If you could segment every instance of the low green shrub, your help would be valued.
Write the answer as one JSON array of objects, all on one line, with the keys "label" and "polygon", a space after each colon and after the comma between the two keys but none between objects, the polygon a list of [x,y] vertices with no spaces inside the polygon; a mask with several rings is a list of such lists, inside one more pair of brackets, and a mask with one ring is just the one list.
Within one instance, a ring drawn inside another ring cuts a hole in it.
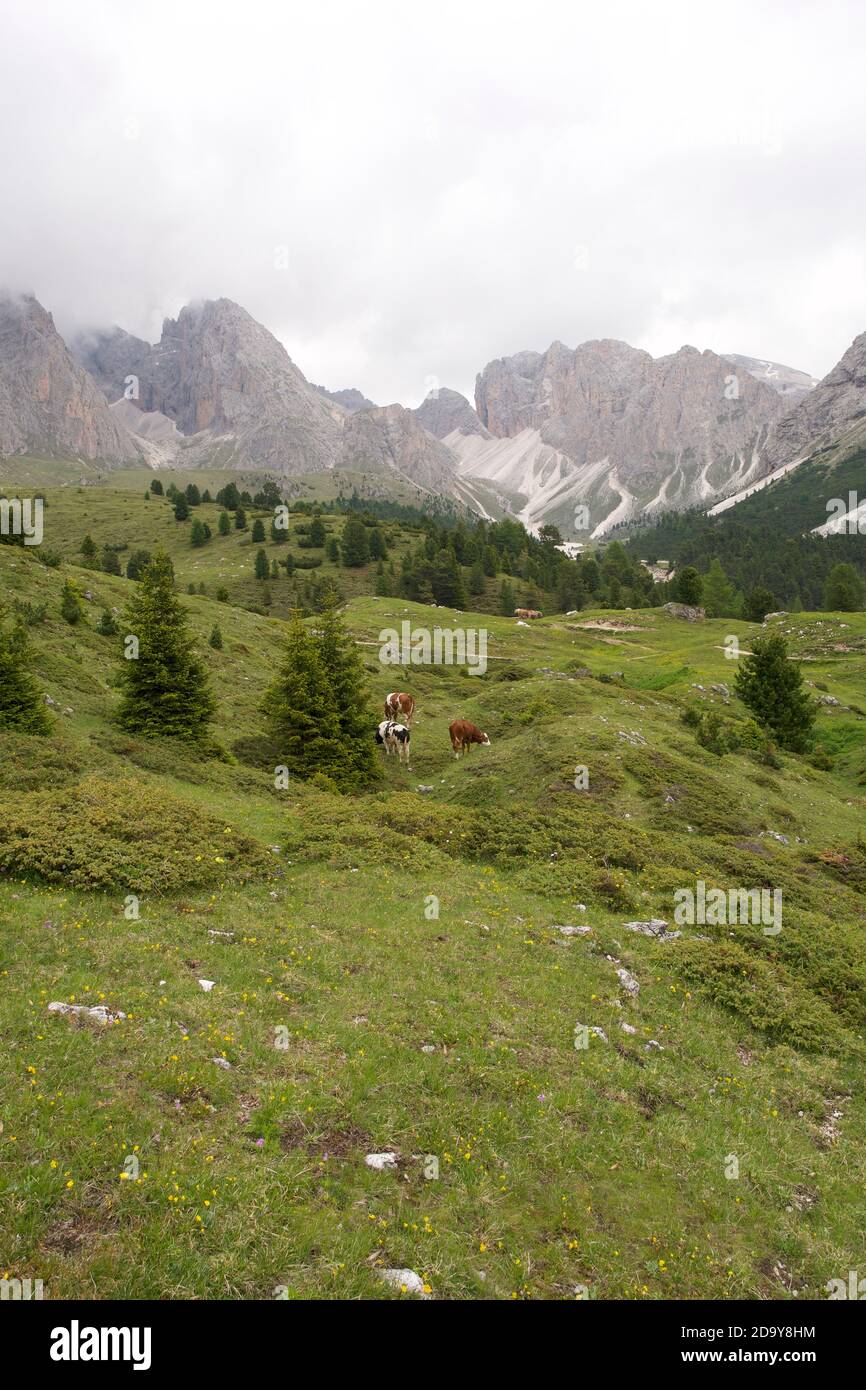
[{"label": "low green shrub", "polygon": [[126,889],[136,892],[173,892],[200,887],[227,878],[239,881],[264,874],[274,863],[269,853],[252,838],[226,827],[223,821],[145,781],[90,775],[73,788],[25,793],[13,805],[0,807],[0,873],[36,877],[82,889]]},{"label": "low green shrub", "polygon": [[707,942],[693,939],[677,943],[670,962],[675,972],[707,999],[739,1016],[772,1041],[791,1045],[806,1051],[825,1052],[838,1050],[851,1042],[827,1006],[797,982],[785,968],[754,955],[735,942]]}]

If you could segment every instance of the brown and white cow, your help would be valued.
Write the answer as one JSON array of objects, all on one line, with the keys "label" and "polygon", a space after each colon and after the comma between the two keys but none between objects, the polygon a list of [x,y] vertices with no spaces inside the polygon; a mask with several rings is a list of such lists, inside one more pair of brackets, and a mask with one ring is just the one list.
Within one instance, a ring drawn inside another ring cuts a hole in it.
[{"label": "brown and white cow", "polygon": [[490,746],[489,737],[470,722],[463,719],[459,719],[452,722],[449,728],[450,739],[455,758],[459,758],[461,750],[464,754],[469,746],[476,743],[485,746]]},{"label": "brown and white cow", "polygon": [[386,696],[384,711],[386,718],[394,720],[400,720],[410,727],[415,708],[415,700],[410,694],[403,692],[393,692]]},{"label": "brown and white cow", "polygon": [[538,619],[543,617],[542,611],[523,608],[515,608],[514,615],[519,619]]}]

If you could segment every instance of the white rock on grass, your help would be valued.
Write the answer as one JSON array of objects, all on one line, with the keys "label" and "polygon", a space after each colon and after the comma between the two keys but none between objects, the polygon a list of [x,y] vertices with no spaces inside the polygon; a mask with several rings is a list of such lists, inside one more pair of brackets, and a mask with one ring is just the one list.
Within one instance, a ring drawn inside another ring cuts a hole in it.
[{"label": "white rock on grass", "polygon": [[217,1056],[211,1059],[214,1064],[225,1070],[231,1069],[231,1064],[227,1059]]},{"label": "white rock on grass", "polygon": [[103,1005],[87,1006],[70,1004],[60,1001],[55,1001],[48,1004],[48,1011],[54,1013],[62,1015],[73,1015],[89,1018],[104,1025],[126,1018],[126,1014],[118,1010],[111,1011]]},{"label": "white rock on grass", "polygon": [[380,1278],[401,1292],[418,1295],[421,1299],[427,1300],[431,1299],[431,1294],[424,1292],[424,1282],[415,1271],[408,1269],[381,1269],[376,1271]]},{"label": "white rock on grass", "polygon": [[624,1021],[620,1021],[620,1026],[621,1030],[626,1033],[632,1035],[636,1034],[637,1029],[633,1026]]},{"label": "white rock on grass", "polygon": [[392,1152],[383,1152],[379,1153],[370,1153],[365,1156],[365,1164],[376,1171],[383,1171],[396,1168],[398,1160],[398,1155]]},{"label": "white rock on grass", "polygon": [[647,921],[636,921],[625,923],[626,929],[657,939],[676,939],[682,934],[678,931],[668,932],[668,923],[662,919],[651,919]]},{"label": "white rock on grass", "polygon": [[639,983],[633,975],[625,968],[619,968],[616,972],[618,978],[622,986],[631,997],[636,997],[640,989]]},{"label": "white rock on grass", "polygon": [[204,992],[209,992],[213,989],[215,982],[211,980],[201,979],[197,981]]},{"label": "white rock on grass", "polygon": [[550,928],[567,937],[578,935],[582,936],[590,933],[592,929],[588,926],[561,925],[555,924]]}]

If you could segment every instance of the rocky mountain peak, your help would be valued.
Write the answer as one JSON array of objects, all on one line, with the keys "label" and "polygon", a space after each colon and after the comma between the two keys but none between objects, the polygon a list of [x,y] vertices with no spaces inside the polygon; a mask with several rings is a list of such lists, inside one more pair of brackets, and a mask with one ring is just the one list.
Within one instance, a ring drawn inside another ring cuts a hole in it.
[{"label": "rocky mountain peak", "polygon": [[18,295],[2,292],[0,296],[0,456],[18,453],[38,452],[65,458],[118,462],[136,459],[140,452],[132,436],[113,419],[104,396],[86,370],[75,361],[54,325],[53,317],[32,294]]},{"label": "rocky mountain peak", "polygon": [[445,387],[432,390],[413,414],[422,426],[438,439],[443,439],[456,429],[463,435],[475,434],[490,438],[489,434],[466,397],[454,390]]},{"label": "rocky mountain peak", "polygon": [[834,442],[847,433],[866,436],[866,332],[856,338],[837,364],[820,382],[777,422],[768,446],[768,460],[773,468],[803,457],[817,448]]}]

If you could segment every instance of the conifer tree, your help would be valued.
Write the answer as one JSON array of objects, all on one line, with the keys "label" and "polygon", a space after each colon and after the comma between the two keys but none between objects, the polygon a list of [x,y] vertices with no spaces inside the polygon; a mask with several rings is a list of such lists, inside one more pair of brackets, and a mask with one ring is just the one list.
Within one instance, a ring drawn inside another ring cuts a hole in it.
[{"label": "conifer tree", "polygon": [[745,602],[745,616],[747,620],[762,623],[768,612],[776,611],[776,600],[773,594],[766,588],[762,586],[757,586],[748,595]]},{"label": "conifer tree", "polygon": [[137,550],[132,553],[127,563],[126,577],[130,579],[136,580],[140,579],[142,573],[151,562],[152,557],[149,551],[143,550]]},{"label": "conifer tree", "polygon": [[823,595],[823,606],[825,610],[852,612],[862,610],[864,599],[864,583],[854,566],[849,563],[838,563],[831,569],[826,582]]},{"label": "conifer tree", "polygon": [[251,540],[255,543],[263,543],[265,540],[265,530],[264,525],[261,519],[257,518],[253,524],[251,532]]},{"label": "conifer tree", "polygon": [[295,612],[291,620],[286,647],[277,677],[266,693],[262,706],[275,741],[277,755],[292,775],[306,781],[319,773],[337,780],[345,773],[339,727],[335,718],[335,696],[326,671],[318,643]]},{"label": "conifer tree", "polygon": [[187,500],[183,493],[178,493],[174,507],[174,514],[176,521],[181,522],[186,521],[189,516],[189,508]]},{"label": "conifer tree", "polygon": [[713,618],[736,616],[736,609],[734,588],[729,581],[718,557],[714,557],[708,572],[704,578],[702,600],[708,617]]},{"label": "conifer tree", "polygon": [[173,567],[167,555],[159,550],[150,565],[144,570],[124,615],[125,632],[138,638],[138,656],[121,660],[119,679],[122,696],[117,719],[127,731],[145,736],[177,737],[202,745],[209,743],[207,728],[216,708],[204,668],[194,649],[194,641],[188,631],[186,614],[175,592]]},{"label": "conifer tree", "polygon": [[218,524],[219,535],[223,536],[228,535],[231,529],[231,522],[227,511],[223,510],[220,514]]},{"label": "conifer tree", "polygon": [[753,713],[760,724],[772,731],[781,747],[800,753],[807,750],[815,717],[814,705],[803,687],[803,677],[798,665],[789,660],[786,641],[779,633],[772,633],[753,640],[752,653],[740,662],[735,681],[735,692]]},{"label": "conifer tree", "polygon": [[333,607],[325,607],[318,623],[320,653],[334,696],[334,707],[330,717],[337,718],[345,768],[337,781],[340,786],[349,789],[359,789],[368,786],[378,778],[378,767],[371,731],[375,723],[369,707],[364,673],[358,650]]},{"label": "conifer tree", "polygon": [[499,610],[502,615],[507,616],[513,616],[515,607],[514,589],[508,580],[503,580],[501,585],[499,599]]},{"label": "conifer tree", "polygon": [[235,528],[239,530],[245,530],[247,526],[246,514],[243,508],[239,504],[235,512]]},{"label": "conifer tree", "polygon": [[703,589],[703,580],[697,569],[692,566],[687,566],[679,572],[674,583],[674,589],[676,600],[685,605],[694,606],[700,605]]},{"label": "conifer tree", "polygon": [[94,565],[96,561],[98,552],[96,545],[89,533],[85,535],[80,548],[80,552],[85,566],[89,567]]},{"label": "conifer tree", "polygon": [[78,589],[72,580],[64,580],[61,598],[61,616],[71,625],[75,625],[85,616]]},{"label": "conifer tree", "polygon": [[101,635],[110,637],[116,635],[118,631],[118,627],[112,612],[107,608],[103,608],[99,624],[97,626],[96,631]]},{"label": "conifer tree", "polygon": [[255,572],[256,578],[262,581],[266,581],[270,573],[270,569],[265,551],[262,549],[258,549],[255,559]]},{"label": "conifer tree", "polygon": [[361,567],[367,563],[369,556],[366,528],[357,516],[349,516],[346,521],[342,534],[341,549],[343,565],[347,567]]},{"label": "conifer tree", "polygon": [[220,627],[218,625],[214,625],[209,640],[209,645],[213,648],[219,650],[223,648],[223,641]]},{"label": "conifer tree", "polygon": [[51,732],[51,723],[30,672],[31,652],[23,619],[8,624],[6,610],[0,603],[0,729],[15,729],[26,733],[42,735]]}]

